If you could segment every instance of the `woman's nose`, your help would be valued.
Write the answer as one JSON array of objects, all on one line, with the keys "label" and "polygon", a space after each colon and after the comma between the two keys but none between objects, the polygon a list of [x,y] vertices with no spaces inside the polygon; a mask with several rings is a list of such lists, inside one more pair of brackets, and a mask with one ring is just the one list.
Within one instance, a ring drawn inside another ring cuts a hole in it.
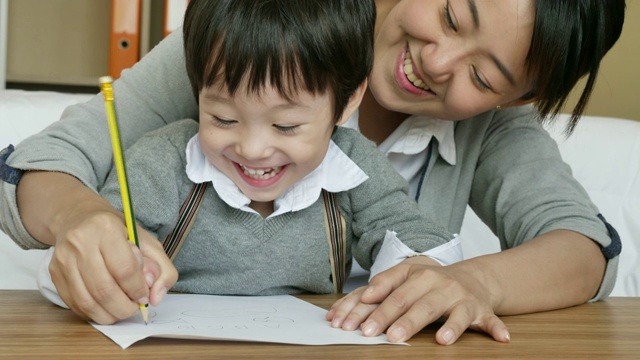
[{"label": "woman's nose", "polygon": [[445,43],[434,43],[425,45],[420,54],[422,62],[422,71],[433,81],[437,83],[444,83],[449,80],[464,57],[464,51],[461,47],[457,47],[451,42]]}]

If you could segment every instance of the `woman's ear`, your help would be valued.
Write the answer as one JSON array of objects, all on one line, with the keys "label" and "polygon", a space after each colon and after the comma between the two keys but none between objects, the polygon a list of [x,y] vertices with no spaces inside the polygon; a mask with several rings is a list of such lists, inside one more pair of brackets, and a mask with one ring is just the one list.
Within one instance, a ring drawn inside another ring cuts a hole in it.
[{"label": "woman's ear", "polygon": [[347,122],[351,115],[357,110],[361,103],[363,96],[366,91],[368,83],[365,79],[361,85],[356,89],[350,98],[348,104],[346,105],[341,117],[335,125],[342,125]]},{"label": "woman's ear", "polygon": [[522,97],[518,99],[502,104],[501,103],[498,107],[499,109],[503,109],[509,107],[520,106],[528,104],[535,102],[535,96],[531,93],[527,93],[529,94],[526,94]]}]

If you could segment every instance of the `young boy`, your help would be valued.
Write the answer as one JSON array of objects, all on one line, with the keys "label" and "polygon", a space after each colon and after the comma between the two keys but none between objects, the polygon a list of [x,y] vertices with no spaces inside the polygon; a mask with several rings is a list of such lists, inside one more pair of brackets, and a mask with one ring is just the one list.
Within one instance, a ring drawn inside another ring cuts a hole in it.
[{"label": "young boy", "polygon": [[[138,223],[161,239],[182,231],[175,224],[186,211],[183,205],[193,190],[203,197],[186,241],[177,240],[179,251],[171,254],[180,276],[172,291],[197,293],[257,295],[340,292],[353,256],[366,269],[372,268],[372,275],[411,257],[447,243],[441,263],[450,263],[461,259],[456,237],[429,223],[406,193],[408,186],[371,142],[355,131],[340,126],[358,109],[372,64],[375,7],[371,0],[219,0],[191,0],[183,25],[187,72],[199,104],[199,120],[185,119],[148,134],[126,152],[128,177]],[[116,173],[113,169],[100,193],[118,208],[122,208]],[[201,193],[193,184],[205,184]]]}]

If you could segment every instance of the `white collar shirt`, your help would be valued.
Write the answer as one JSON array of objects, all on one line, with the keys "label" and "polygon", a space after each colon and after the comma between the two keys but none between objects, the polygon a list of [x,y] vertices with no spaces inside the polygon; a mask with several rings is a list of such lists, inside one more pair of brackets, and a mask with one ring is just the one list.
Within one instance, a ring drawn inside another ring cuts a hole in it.
[{"label": "white collar shirt", "polygon": [[[421,173],[427,159],[428,147],[433,137],[438,141],[438,153],[450,165],[456,165],[456,149],[454,135],[454,122],[450,121],[431,118],[424,116],[414,115],[409,117],[389,136],[378,146],[379,150],[386,155],[395,170],[409,182],[410,196],[414,199],[418,189]],[[355,112],[344,126],[353,128],[359,131],[358,112]]]},{"label": "white collar shirt", "polygon": [[[275,216],[288,212],[294,212],[307,208],[317,201],[322,189],[332,192],[339,192],[351,190],[366,181],[369,177],[331,140],[324,159],[318,167],[274,201],[274,211],[269,217]],[[201,149],[197,134],[187,143],[186,154],[187,159],[186,170],[188,178],[195,183],[212,182],[218,196],[230,206],[239,209],[249,212],[257,212],[249,207],[251,200],[239,190],[235,183],[208,161]]]}]

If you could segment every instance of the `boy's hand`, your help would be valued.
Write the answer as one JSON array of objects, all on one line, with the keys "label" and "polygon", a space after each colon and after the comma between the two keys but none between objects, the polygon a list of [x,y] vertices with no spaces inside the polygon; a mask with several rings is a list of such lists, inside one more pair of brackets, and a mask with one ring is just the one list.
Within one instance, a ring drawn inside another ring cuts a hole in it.
[{"label": "boy's hand", "polygon": [[454,343],[467,328],[486,332],[498,341],[509,342],[509,334],[505,324],[495,315],[490,304],[488,292],[477,279],[455,265],[443,267],[434,265],[431,259],[424,257],[413,257],[394,267],[375,276],[368,286],[357,289],[335,303],[327,315],[333,326],[352,331],[359,326],[365,336],[377,336],[386,330],[389,341],[398,342],[407,340],[427,325],[442,317],[448,318],[436,334],[436,341],[440,344],[446,345]]}]

